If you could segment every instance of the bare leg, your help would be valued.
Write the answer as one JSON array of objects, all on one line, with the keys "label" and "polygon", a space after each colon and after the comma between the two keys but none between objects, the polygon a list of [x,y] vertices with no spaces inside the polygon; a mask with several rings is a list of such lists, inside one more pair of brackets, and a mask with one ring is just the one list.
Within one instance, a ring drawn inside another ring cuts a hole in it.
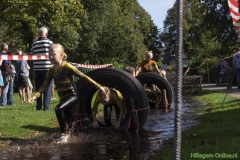
[{"label": "bare leg", "polygon": [[30,98],[31,98],[33,87],[31,86],[27,87],[29,88],[29,92]]},{"label": "bare leg", "polygon": [[32,101],[31,100],[31,96],[29,92],[29,87],[24,88],[26,89],[26,91],[28,102]]},{"label": "bare leg", "polygon": [[24,103],[24,91],[22,87],[20,87],[18,89],[19,91],[19,95],[22,103]]},{"label": "bare leg", "polygon": [[51,90],[51,100],[55,100],[54,91],[54,89],[55,87],[53,83]]}]

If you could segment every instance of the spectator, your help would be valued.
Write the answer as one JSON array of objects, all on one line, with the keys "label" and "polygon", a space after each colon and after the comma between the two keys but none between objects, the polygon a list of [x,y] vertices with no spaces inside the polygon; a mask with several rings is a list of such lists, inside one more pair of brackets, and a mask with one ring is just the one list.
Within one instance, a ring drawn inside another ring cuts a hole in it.
[{"label": "spectator", "polygon": [[152,60],[153,56],[153,55],[152,51],[149,51],[145,52],[145,60],[144,60],[140,63],[139,67],[136,72],[136,73],[135,77],[136,76],[141,72],[153,72],[153,69],[155,69],[159,75],[163,76],[161,72],[161,70],[159,70],[156,62]]},{"label": "spectator", "polygon": [[238,89],[240,89],[240,46],[239,48],[238,46],[237,51],[233,56],[233,66],[236,70],[237,76],[237,81]]},{"label": "spectator", "polygon": [[[29,70],[27,70],[28,83],[29,93],[30,97],[32,94],[33,86],[29,77]],[[25,98],[25,94],[26,92],[24,87],[23,92],[23,103],[27,102],[26,101]],[[30,67],[29,68],[30,70]],[[20,98],[21,98],[21,97],[20,96]]]},{"label": "spectator", "polygon": [[[16,73],[14,65],[10,62],[12,61],[9,61],[9,68],[11,72],[13,79],[10,83],[9,81],[9,86],[7,94],[7,105],[16,106],[14,103],[12,95],[13,95],[14,91],[14,82],[16,78]],[[8,55],[14,55],[10,52],[8,52]]]},{"label": "spectator", "polygon": [[[48,55],[49,53],[49,49],[53,42],[47,38],[48,34],[48,29],[45,27],[41,27],[39,31],[39,37],[32,45],[32,47],[30,53],[32,55]],[[50,67],[52,66],[49,60],[37,60],[33,62],[33,67],[35,79],[35,87],[37,91],[42,85],[46,77],[47,72]],[[53,82],[54,81],[52,81],[47,88],[43,94],[43,98],[42,100],[42,95],[37,99],[37,103],[36,108],[38,110],[44,109],[42,110],[49,110],[51,109],[49,105],[50,104],[51,96],[51,90]],[[43,109],[42,107],[43,105]]]},{"label": "spectator", "polygon": [[228,66],[226,73],[227,81],[227,89],[232,89],[232,81],[235,75],[236,70],[234,69],[236,68],[233,68],[231,63],[229,63]]},{"label": "spectator", "polygon": [[[29,90],[28,86],[29,86],[28,82],[28,78],[27,71],[28,70],[30,69],[29,65],[28,65],[26,60],[16,60],[15,62],[16,72],[18,77],[17,86],[19,91],[19,95],[22,103],[25,103],[24,94],[24,89],[25,89],[27,94],[28,102],[30,102],[31,98],[30,93],[29,95]],[[17,50],[17,54],[20,55],[22,55],[22,51],[21,50]]]},{"label": "spectator", "polygon": [[[9,61],[7,60],[3,60],[2,65],[0,67],[1,70],[4,83],[4,86],[2,88],[2,94],[1,99],[0,106],[6,106],[7,104],[7,94],[9,85],[10,84],[8,83],[13,81],[13,78],[11,72],[9,68]],[[3,54],[7,54],[8,49],[8,45],[5,43],[3,43],[1,47],[2,51],[0,54],[5,55]]]},{"label": "spectator", "polygon": [[[2,88],[4,85],[3,78],[1,73],[1,69],[0,71],[0,98],[2,95],[1,96],[2,92]],[[2,60],[0,60],[0,67],[2,64]],[[2,107],[1,105],[0,108]]]}]

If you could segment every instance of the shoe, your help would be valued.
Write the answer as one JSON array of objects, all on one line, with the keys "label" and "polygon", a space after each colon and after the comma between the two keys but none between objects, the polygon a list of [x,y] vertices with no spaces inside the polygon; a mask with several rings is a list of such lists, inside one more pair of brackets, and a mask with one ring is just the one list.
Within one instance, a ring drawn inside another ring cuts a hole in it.
[{"label": "shoe", "polygon": [[51,100],[56,100],[56,98],[51,98]]},{"label": "shoe", "polygon": [[50,108],[48,109],[43,109],[44,111],[48,111],[52,109]]},{"label": "shoe", "polygon": [[69,135],[65,134],[66,133],[61,133],[61,136],[59,138],[57,142],[58,144],[61,143],[66,143],[68,141]]}]

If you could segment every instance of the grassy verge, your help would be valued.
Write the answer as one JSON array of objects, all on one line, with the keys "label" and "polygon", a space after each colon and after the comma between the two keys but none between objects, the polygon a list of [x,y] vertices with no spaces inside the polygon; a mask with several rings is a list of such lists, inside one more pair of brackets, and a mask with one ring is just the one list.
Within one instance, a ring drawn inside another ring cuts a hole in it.
[{"label": "grassy verge", "polygon": [[[202,102],[206,105],[206,108],[202,110],[198,113],[200,124],[187,131],[182,134],[181,155],[181,159],[187,160],[190,159],[230,159],[232,158],[226,156],[233,156],[232,159],[236,159],[240,159],[240,146],[239,148],[240,140],[240,99],[235,98],[228,95],[222,105],[223,99],[224,101],[225,94],[221,93],[216,93],[205,91],[203,93],[193,97]],[[149,159],[162,159],[164,160],[173,159],[174,155],[173,143],[173,139],[169,139],[162,148],[154,153]]]},{"label": "grassy verge", "polygon": [[16,106],[7,106],[0,108],[0,148],[6,146],[10,141],[24,139],[33,138],[46,135],[46,134],[51,133],[57,130],[58,132],[58,122],[57,122],[54,110],[55,105],[58,103],[58,98],[50,103],[50,106],[52,110],[48,111],[39,110],[35,110],[36,102],[32,105],[28,103],[21,103],[18,93],[13,94],[14,104],[15,102]]}]

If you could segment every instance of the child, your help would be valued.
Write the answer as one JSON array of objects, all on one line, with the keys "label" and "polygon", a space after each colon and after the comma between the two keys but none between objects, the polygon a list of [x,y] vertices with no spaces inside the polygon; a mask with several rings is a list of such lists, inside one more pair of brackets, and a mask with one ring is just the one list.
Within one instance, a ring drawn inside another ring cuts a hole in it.
[{"label": "child", "polygon": [[228,66],[226,73],[227,81],[227,89],[232,89],[232,81],[235,75],[236,70],[233,68],[231,63],[229,63]]},{"label": "child", "polygon": [[40,96],[47,88],[53,79],[56,86],[58,95],[60,100],[60,102],[55,108],[55,113],[60,127],[61,135],[59,139],[58,143],[62,143],[67,142],[67,140],[69,136],[66,134],[67,130],[66,123],[68,123],[68,128],[71,128],[74,120],[73,116],[71,112],[71,109],[77,105],[79,97],[78,98],[76,87],[73,80],[73,75],[79,78],[87,81],[99,89],[100,94],[105,94],[105,90],[104,89],[101,85],[94,81],[92,79],[81,72],[76,68],[70,64],[65,62],[66,57],[68,56],[64,53],[64,49],[62,45],[58,44],[52,44],[49,51],[49,59],[53,66],[48,70],[46,78],[42,85],[32,98],[31,100],[31,104],[33,104],[34,100],[35,100],[40,97]]},{"label": "child", "polygon": [[[115,111],[117,119],[117,123],[115,124],[115,128],[116,130],[120,128],[120,123],[123,117],[123,116],[125,109],[124,105],[123,104],[124,102],[122,94],[118,91],[114,89],[110,89],[107,87],[105,87],[106,96],[98,93],[95,100],[92,110],[92,115],[93,121],[92,125],[94,128],[98,128],[99,127],[96,118],[97,109],[99,104],[102,103],[104,106],[104,113],[105,125],[109,126],[113,125],[111,123],[111,116],[112,106],[114,106]],[[108,111],[109,108],[109,113]]]},{"label": "child", "polygon": [[133,68],[134,67],[128,66],[124,69],[135,77],[135,69]]}]

